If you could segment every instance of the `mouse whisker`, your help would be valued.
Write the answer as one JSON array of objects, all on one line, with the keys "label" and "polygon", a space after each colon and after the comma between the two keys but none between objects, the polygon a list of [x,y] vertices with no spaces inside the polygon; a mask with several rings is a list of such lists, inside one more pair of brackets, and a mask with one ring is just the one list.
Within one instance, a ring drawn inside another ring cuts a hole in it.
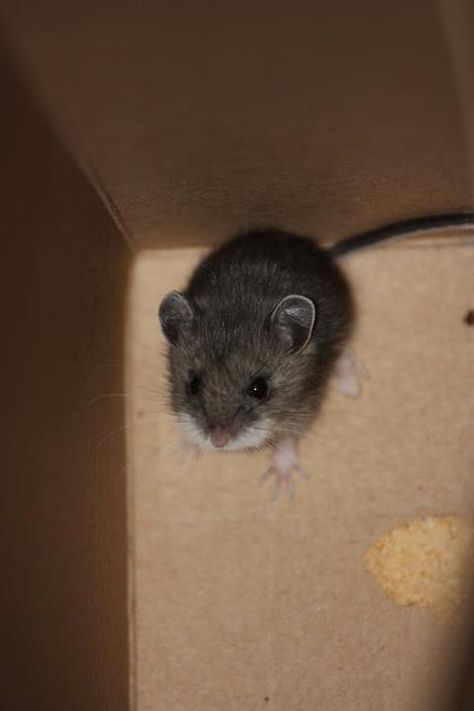
[{"label": "mouse whisker", "polygon": [[168,445],[162,450],[164,456],[169,456],[178,459],[183,465],[189,457],[194,463],[199,459],[202,453],[201,449],[196,444],[191,442],[182,434],[175,442]]},{"label": "mouse whisker", "polygon": [[119,427],[106,434],[100,439],[98,443],[94,448],[90,456],[90,460],[94,461],[96,460],[102,449],[106,444],[114,439],[118,435],[124,433],[128,433],[129,430],[133,430],[137,425],[139,423],[127,423]]},{"label": "mouse whisker", "polygon": [[87,405],[88,408],[90,408],[94,405],[99,402],[107,399],[118,398],[126,398],[130,396],[126,393],[118,393],[112,392],[114,393],[109,393],[101,395],[96,396],[95,398],[91,399]]}]

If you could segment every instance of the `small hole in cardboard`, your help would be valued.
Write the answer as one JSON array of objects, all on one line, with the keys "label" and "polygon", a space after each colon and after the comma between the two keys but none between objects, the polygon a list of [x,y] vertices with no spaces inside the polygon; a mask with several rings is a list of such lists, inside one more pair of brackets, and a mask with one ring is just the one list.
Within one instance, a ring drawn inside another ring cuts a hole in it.
[{"label": "small hole in cardboard", "polygon": [[464,323],[469,326],[474,326],[474,309],[470,309],[465,315],[464,318]]}]

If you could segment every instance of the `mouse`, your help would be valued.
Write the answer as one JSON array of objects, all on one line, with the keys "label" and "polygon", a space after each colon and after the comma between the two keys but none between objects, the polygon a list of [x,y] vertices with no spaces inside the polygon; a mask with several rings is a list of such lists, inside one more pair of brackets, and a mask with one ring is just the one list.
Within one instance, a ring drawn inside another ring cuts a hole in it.
[{"label": "mouse", "polygon": [[274,476],[274,497],[284,486],[291,497],[294,491],[294,475],[306,476],[298,456],[298,441],[309,429],[320,413],[330,382],[333,378],[343,394],[354,397],[360,392],[359,381],[363,368],[349,348],[357,317],[354,296],[340,262],[349,253],[412,234],[474,226],[474,213],[455,213],[414,218],[346,238],[326,249],[313,238],[298,235],[276,228],[252,229],[238,234],[211,251],[195,268],[183,290],[168,292],[159,306],[159,322],[167,342],[171,408],[187,440],[199,449],[224,452],[253,451],[268,448],[272,451],[262,481]]}]

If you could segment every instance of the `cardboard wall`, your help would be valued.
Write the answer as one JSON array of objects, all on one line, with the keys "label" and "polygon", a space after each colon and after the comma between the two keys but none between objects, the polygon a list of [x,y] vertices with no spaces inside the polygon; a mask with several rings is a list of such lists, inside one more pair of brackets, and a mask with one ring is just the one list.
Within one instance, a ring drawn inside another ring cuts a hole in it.
[{"label": "cardboard wall", "polygon": [[2,407],[0,524],[1,528],[1,708],[13,710],[121,711],[128,708],[127,547],[125,463],[123,441],[123,398],[101,397],[122,391],[123,312],[129,249],[93,189],[58,142],[3,49],[0,53],[0,82],[2,98],[0,121],[0,219],[1,223],[0,374]]},{"label": "cardboard wall", "polygon": [[74,148],[100,179],[138,244],[151,248],[216,241],[242,225],[269,222],[330,240],[397,219],[472,206],[468,144],[474,122],[472,99],[472,4],[467,0],[330,0],[242,0],[238,2],[139,0],[118,3],[111,0],[41,0],[3,0],[0,14],[44,98]]}]

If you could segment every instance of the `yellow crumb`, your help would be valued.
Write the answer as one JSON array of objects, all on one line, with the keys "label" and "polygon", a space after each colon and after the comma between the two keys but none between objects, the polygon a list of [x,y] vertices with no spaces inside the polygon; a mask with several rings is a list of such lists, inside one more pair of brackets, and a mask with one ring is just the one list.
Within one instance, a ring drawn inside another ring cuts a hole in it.
[{"label": "yellow crumb", "polygon": [[366,553],[364,557],[366,568],[370,571],[386,593],[399,605],[417,605],[435,614],[440,621],[447,623],[455,622],[462,611],[464,602],[469,594],[471,580],[469,572],[472,568],[468,559],[472,558],[474,542],[474,520],[457,516],[434,517],[413,518],[408,524],[396,528],[383,535]]}]

